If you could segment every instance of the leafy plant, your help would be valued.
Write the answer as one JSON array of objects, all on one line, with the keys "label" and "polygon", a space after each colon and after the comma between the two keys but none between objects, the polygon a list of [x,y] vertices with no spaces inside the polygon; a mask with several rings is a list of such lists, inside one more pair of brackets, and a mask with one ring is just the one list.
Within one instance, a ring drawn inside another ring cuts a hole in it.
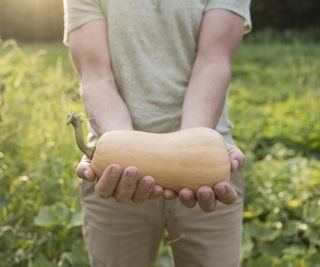
[{"label": "leafy plant", "polygon": [[[320,134],[318,109],[320,105],[320,77],[317,72],[320,68],[318,44],[302,44],[298,42],[291,45],[269,42],[265,44],[246,43],[240,50],[233,67],[233,77],[230,93],[230,116],[234,123],[234,139],[247,155],[248,163],[244,171],[246,179],[246,197],[244,215],[244,235],[242,247],[242,262],[244,267],[268,266],[319,267],[320,259],[320,161]],[[81,155],[76,148],[70,128],[65,127],[65,115],[70,111],[82,111],[78,90],[78,80],[70,63],[66,48],[56,44],[18,46],[13,42],[5,42],[0,47],[0,80],[3,104],[0,109],[0,266],[11,267],[51,267],[55,266],[72,267],[88,267],[88,261],[81,231],[81,211],[78,194],[78,180],[75,176],[74,170]],[[172,267],[171,248],[163,240],[159,252],[157,267]]]}]

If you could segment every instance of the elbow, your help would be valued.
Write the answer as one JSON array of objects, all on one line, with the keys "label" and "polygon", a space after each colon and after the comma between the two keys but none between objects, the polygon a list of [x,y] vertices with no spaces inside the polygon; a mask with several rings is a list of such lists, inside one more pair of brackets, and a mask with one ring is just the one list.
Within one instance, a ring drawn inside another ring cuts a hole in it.
[{"label": "elbow", "polygon": [[103,95],[108,97],[113,95],[118,92],[117,91],[116,85],[114,80],[113,77],[99,77],[95,74],[96,75],[90,76],[86,79],[81,79],[80,92],[81,97],[85,103],[94,102],[98,99]]}]

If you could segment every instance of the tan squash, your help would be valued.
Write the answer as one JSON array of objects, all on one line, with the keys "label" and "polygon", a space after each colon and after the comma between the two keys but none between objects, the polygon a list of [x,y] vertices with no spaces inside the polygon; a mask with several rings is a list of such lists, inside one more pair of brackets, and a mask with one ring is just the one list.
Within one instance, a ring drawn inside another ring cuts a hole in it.
[{"label": "tan squash", "polygon": [[178,192],[181,188],[186,187],[196,190],[199,186],[204,185],[212,186],[219,181],[226,180],[230,177],[230,163],[224,139],[218,132],[212,129],[202,127],[186,129],[171,133],[161,134],[125,130],[113,131],[106,133],[100,137],[95,147],[89,147],[84,144],[81,123],[81,117],[76,113],[73,112],[68,114],[67,122],[72,123],[75,128],[77,143],[79,147],[88,157],[92,159],[92,166],[96,174],[100,176],[106,167],[113,163],[117,163],[123,167],[134,166],[138,168],[138,174],[140,178],[147,175],[154,177],[157,184]]}]

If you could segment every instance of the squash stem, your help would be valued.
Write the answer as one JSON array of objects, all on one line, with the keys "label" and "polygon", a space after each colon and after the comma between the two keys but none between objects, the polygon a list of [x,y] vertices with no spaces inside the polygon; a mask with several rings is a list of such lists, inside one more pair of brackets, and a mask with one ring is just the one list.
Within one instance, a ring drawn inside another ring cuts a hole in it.
[{"label": "squash stem", "polygon": [[90,159],[92,159],[95,150],[95,146],[89,146],[85,143],[84,139],[83,134],[82,124],[83,120],[81,117],[81,115],[75,112],[70,112],[67,117],[66,123],[67,125],[72,124],[72,125],[74,128],[76,142],[80,150]]}]

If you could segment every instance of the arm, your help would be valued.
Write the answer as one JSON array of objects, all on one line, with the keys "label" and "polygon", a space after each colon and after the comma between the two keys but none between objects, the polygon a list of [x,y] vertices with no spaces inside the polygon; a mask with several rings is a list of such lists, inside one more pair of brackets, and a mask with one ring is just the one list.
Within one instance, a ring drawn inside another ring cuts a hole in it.
[{"label": "arm", "polygon": [[[87,23],[70,33],[69,40],[70,51],[81,80],[81,93],[87,118],[90,118],[90,122],[95,131],[100,135],[108,131],[123,129],[128,130],[132,130],[132,124],[130,115],[127,107],[119,95],[112,70],[107,37],[107,28],[104,20],[98,20]],[[153,177],[147,176],[138,181],[138,169],[133,166],[124,169],[120,166],[116,164],[111,164],[104,172],[95,185],[95,191],[100,197],[107,198],[114,196],[119,201],[126,202],[131,199],[135,201],[142,201],[148,198],[160,196],[162,192],[162,188],[156,185]],[[77,173],[80,178],[94,181],[96,177],[92,169],[88,160],[85,158],[78,164]]]},{"label": "arm", "polygon": [[[206,127],[215,128],[222,112],[231,74],[230,68],[232,57],[242,40],[244,20],[239,16],[229,11],[217,9],[214,9],[206,12],[201,27],[198,46],[198,50],[191,76],[183,104],[181,129],[199,126]],[[233,187],[228,182],[222,182],[217,184],[212,188],[204,186],[199,188],[195,196],[190,189],[185,188],[180,191],[179,196],[183,204],[188,207],[193,207],[197,200],[201,208],[205,211],[214,211],[216,198],[226,204],[231,204],[236,200],[237,195]],[[228,144],[228,150],[231,160],[232,172],[241,168],[245,162],[244,156],[240,150],[234,146]]]},{"label": "arm", "polygon": [[193,68],[191,78],[187,90],[183,104],[181,128],[186,128],[199,126],[215,128],[220,117],[229,83],[231,74],[230,68],[232,57],[241,42],[243,33],[243,19],[239,16],[226,10],[213,9],[205,13],[199,37],[198,51]]},{"label": "arm", "polygon": [[81,93],[87,118],[90,118],[90,123],[99,136],[108,131],[122,129],[132,129],[132,124],[129,112],[125,104],[119,95],[112,70],[107,37],[107,29],[104,21],[94,21],[84,25],[71,33],[69,39],[69,46],[72,57],[79,74],[81,82]]}]

